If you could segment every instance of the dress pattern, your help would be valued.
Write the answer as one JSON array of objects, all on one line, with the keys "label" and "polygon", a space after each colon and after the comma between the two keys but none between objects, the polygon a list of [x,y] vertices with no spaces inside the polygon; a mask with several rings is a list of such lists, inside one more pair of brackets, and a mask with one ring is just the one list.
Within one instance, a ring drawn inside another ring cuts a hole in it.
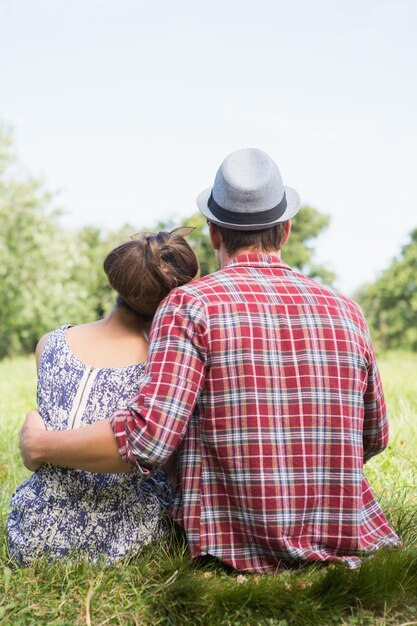
[{"label": "dress pattern", "polygon": [[[158,469],[145,481],[137,473],[113,474],[99,474],[53,466],[46,463],[15,491],[10,501],[11,511],[8,521],[8,539],[11,555],[19,564],[26,565],[34,558],[43,555],[53,558],[62,558],[72,553],[83,554],[92,562],[104,557],[109,564],[131,554],[135,554],[145,545],[162,539],[166,531],[162,515],[171,502],[172,494],[169,481],[163,469]],[[68,346],[66,335],[67,325],[50,333],[40,361],[37,397],[39,410],[48,430],[62,430],[80,427],[108,417],[117,410],[125,407],[128,401],[137,391],[144,369],[144,363],[120,368],[92,368],[78,360]]]}]

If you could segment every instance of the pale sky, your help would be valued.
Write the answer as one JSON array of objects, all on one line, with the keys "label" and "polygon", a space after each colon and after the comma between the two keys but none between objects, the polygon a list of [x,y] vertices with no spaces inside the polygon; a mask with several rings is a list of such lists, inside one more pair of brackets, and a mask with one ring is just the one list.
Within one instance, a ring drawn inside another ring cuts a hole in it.
[{"label": "pale sky", "polygon": [[66,211],[64,222],[70,226],[92,224],[113,229],[129,221],[139,228],[175,216],[179,224],[196,210],[195,196],[213,182],[217,168],[226,155],[238,148],[257,147],[269,153],[279,166],[285,183],[298,189],[303,201],[332,217],[329,229],[317,242],[317,259],[337,272],[339,288],[348,293],[383,270],[407,240],[407,234],[417,226],[417,0],[176,0],[0,0],[0,119],[14,127],[19,159],[31,174],[45,176],[47,190],[58,191],[57,204]]}]

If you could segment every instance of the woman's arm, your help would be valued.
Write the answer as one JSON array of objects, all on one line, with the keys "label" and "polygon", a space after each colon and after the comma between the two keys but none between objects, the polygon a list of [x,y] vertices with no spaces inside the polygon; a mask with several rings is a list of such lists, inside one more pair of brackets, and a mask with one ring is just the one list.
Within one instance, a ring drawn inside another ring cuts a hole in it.
[{"label": "woman's arm", "polygon": [[47,431],[38,411],[31,411],[26,415],[26,419],[20,432],[20,450],[23,462],[28,469],[35,471],[44,463],[49,463],[60,466],[86,470],[91,472],[120,473],[133,470],[119,455],[118,446],[111,427],[108,421],[104,420],[76,429],[60,431]]},{"label": "woman's arm", "polygon": [[41,356],[46,344],[48,338],[48,334],[45,334],[39,341],[36,347],[35,355],[36,357],[36,362],[37,372],[39,375],[39,370],[40,360]]}]

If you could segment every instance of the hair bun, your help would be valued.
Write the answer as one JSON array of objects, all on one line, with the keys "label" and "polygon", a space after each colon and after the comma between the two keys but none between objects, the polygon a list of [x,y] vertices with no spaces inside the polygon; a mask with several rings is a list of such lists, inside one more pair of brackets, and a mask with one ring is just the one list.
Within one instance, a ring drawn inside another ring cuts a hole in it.
[{"label": "hair bun", "polygon": [[108,254],[104,262],[104,268],[111,286],[116,290],[123,301],[129,305],[135,312],[148,318],[153,316],[161,300],[175,287],[183,285],[193,279],[198,271],[198,261],[194,253],[184,238],[175,234],[160,232],[154,235],[145,234],[136,236],[134,240],[119,245]]}]

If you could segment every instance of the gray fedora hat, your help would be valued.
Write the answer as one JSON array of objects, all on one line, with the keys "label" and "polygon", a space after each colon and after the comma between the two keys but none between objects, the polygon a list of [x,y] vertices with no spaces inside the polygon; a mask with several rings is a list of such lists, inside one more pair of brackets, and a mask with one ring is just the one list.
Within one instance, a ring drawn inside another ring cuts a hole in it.
[{"label": "gray fedora hat", "polygon": [[213,187],[202,191],[197,198],[197,204],[200,211],[208,220],[218,225],[235,230],[262,230],[292,218],[298,211],[300,207],[300,198],[298,193],[291,188],[283,185],[281,174],[276,164],[265,152],[255,148],[236,150],[225,159],[217,172]]}]

